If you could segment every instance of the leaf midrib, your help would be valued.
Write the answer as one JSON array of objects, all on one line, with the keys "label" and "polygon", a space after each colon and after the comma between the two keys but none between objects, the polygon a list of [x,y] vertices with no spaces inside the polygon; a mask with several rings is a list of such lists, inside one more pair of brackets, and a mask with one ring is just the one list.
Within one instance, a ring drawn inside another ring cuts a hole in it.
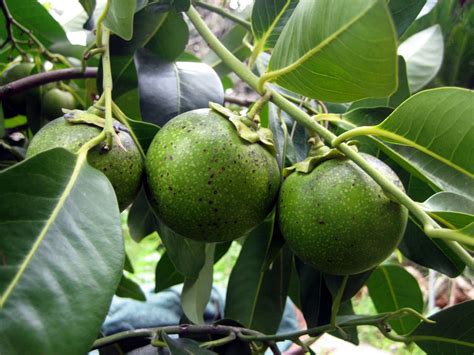
[{"label": "leaf midrib", "polygon": [[281,10],[267,29],[263,34],[259,41],[257,48],[260,50],[258,51],[263,50],[268,39],[272,33],[276,25],[277,25],[281,18],[288,8],[291,2],[291,0],[287,0],[285,5],[283,6]]},{"label": "leaf midrib", "polygon": [[86,160],[87,152],[86,150],[77,156],[76,164],[73,170],[69,180],[49,218],[40,232],[37,238],[20,267],[14,278],[9,284],[6,290],[0,299],[0,309],[3,308],[10,295],[18,284],[26,269],[30,264],[34,256],[51,227],[57,218],[76,182],[78,178],[83,165]]}]

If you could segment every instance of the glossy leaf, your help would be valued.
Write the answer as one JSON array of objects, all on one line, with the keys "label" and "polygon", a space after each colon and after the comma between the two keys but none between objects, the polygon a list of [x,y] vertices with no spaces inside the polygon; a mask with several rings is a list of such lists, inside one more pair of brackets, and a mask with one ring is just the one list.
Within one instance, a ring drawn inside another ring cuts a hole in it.
[{"label": "glossy leaf", "polygon": [[460,229],[474,222],[474,200],[471,199],[465,196],[447,192],[441,192],[432,196],[427,200],[423,204],[426,211],[442,220],[444,224],[449,224],[449,227],[455,229]]},{"label": "glossy leaf", "polygon": [[216,355],[216,353],[206,349],[200,348],[199,343],[191,339],[183,338],[174,339],[169,336],[163,331],[161,333],[161,338],[164,340],[168,347],[171,355],[191,355],[189,354],[198,355]]},{"label": "glossy leaf", "polygon": [[138,121],[130,119],[128,119],[128,122],[136,136],[141,146],[145,153],[146,153],[153,139],[158,132],[160,128],[154,124],[147,122]]},{"label": "glossy leaf", "polygon": [[[244,38],[247,34],[247,30],[239,25],[234,25],[221,39],[221,41],[231,53],[235,56],[240,60],[243,60],[249,56],[251,52],[249,48],[243,43]],[[225,64],[223,62],[214,52],[210,51],[203,59],[203,62],[211,66],[221,77],[227,74],[231,71],[229,67]]]},{"label": "glossy leaf", "polygon": [[115,104],[129,117],[134,120],[142,121],[139,103],[139,99],[138,88],[129,91],[122,94],[118,97],[115,97],[114,100]]},{"label": "glossy leaf", "polygon": [[[284,248],[276,252],[272,247],[272,242],[274,218],[269,218],[250,232],[230,276],[227,291],[225,311],[225,317],[235,320],[247,327],[267,333],[273,333],[277,330],[285,307],[291,269],[291,255],[288,249]],[[269,264],[268,259],[274,260]]]},{"label": "glossy leaf", "polygon": [[[354,275],[350,275],[347,281],[341,301],[343,302],[349,300],[356,295],[359,290],[364,286],[366,282],[372,274],[373,270],[368,271]],[[337,293],[340,287],[342,282],[343,276],[324,274],[324,278],[327,286],[334,298]]]},{"label": "glossy leaf", "polygon": [[264,79],[273,81],[285,88],[308,97],[333,102],[347,102],[369,97],[385,97],[395,91],[397,83],[396,46],[395,31],[386,4],[384,0],[344,0],[340,1],[318,0],[301,0],[281,34],[275,47]]},{"label": "glossy leaf", "polygon": [[474,314],[474,301],[470,300],[444,309],[428,318],[436,322],[435,324],[421,323],[410,335],[418,346],[428,354],[472,354],[474,347],[474,325],[472,321]]},{"label": "glossy leaf", "polygon": [[[376,308],[379,313],[396,311],[403,308],[411,308],[422,314],[423,308],[423,297],[417,281],[411,274],[402,267],[397,265],[380,265],[372,274],[367,283],[370,296]],[[405,335],[412,331],[419,323],[418,319],[410,315],[390,321],[390,324],[397,333]]]},{"label": "glossy leaf", "polygon": [[403,56],[405,60],[407,68],[409,86],[411,91],[415,92],[421,89],[433,79],[441,68],[443,58],[444,46],[443,37],[440,25],[436,25],[416,34],[409,38],[400,45],[398,51],[399,55]]},{"label": "glossy leaf", "polygon": [[104,25],[110,29],[111,31],[127,41],[131,39],[133,34],[133,20],[137,4],[137,0],[115,0],[111,2],[110,7],[104,20]]},{"label": "glossy leaf", "polygon": [[416,18],[425,4],[427,0],[389,0],[388,4],[397,32],[398,36],[401,36]]},{"label": "glossy leaf", "polygon": [[155,278],[155,292],[159,292],[166,289],[170,287],[184,282],[184,276],[178,272],[173,264],[170,259],[166,251],[161,257],[156,267]]},{"label": "glossy leaf", "polygon": [[0,264],[0,347],[4,353],[30,353],[32,348],[39,353],[86,353],[96,337],[122,274],[124,255],[122,235],[118,207],[113,189],[106,177],[86,163],[85,159],[59,148],[42,153],[0,173],[0,200],[12,202],[0,204],[0,249],[4,262]]},{"label": "glossy leaf", "polygon": [[332,296],[324,280],[323,274],[310,266],[305,264],[296,257],[296,267],[300,282],[300,299],[301,309],[308,327],[315,327],[321,325],[327,324],[330,322],[332,301]]},{"label": "glossy leaf", "polygon": [[213,280],[213,268],[214,260],[215,244],[210,243],[205,245],[205,262],[196,278],[191,279],[187,278],[185,279],[181,296],[181,302],[184,313],[189,320],[196,324],[203,324],[204,322],[203,315],[211,293]]},{"label": "glossy leaf", "polygon": [[132,280],[123,275],[118,286],[115,294],[120,297],[129,298],[134,299],[140,301],[145,301],[146,299],[145,295],[144,294],[139,285]]},{"label": "glossy leaf", "polygon": [[411,96],[408,80],[407,73],[406,62],[402,56],[398,56],[398,87],[396,92],[391,95],[388,102],[388,106],[392,108],[396,108],[398,106]]},{"label": "glossy leaf", "polygon": [[414,221],[410,218],[408,222],[406,231],[404,237],[398,247],[404,256],[420,265],[427,267],[440,272],[452,278],[459,276],[463,272],[465,265],[451,249],[447,247],[445,243],[439,239],[431,239],[425,235],[421,227]]},{"label": "glossy leaf", "polygon": [[139,242],[144,238],[155,231],[157,228],[157,221],[149,201],[146,195],[145,187],[143,185],[139,191],[130,209],[127,221],[128,226],[131,237],[137,242]]},{"label": "glossy leaf", "polygon": [[142,49],[137,52],[135,58],[139,81],[140,104],[143,119],[161,126],[178,114],[198,108],[207,108],[210,102],[223,104],[224,94],[222,84],[219,78],[212,68],[203,63],[187,62],[166,62],[161,60],[147,50]]},{"label": "glossy leaf", "polygon": [[260,51],[270,49],[275,45],[284,27],[300,0],[256,0],[253,5],[251,17],[252,29],[256,43],[255,45]]}]

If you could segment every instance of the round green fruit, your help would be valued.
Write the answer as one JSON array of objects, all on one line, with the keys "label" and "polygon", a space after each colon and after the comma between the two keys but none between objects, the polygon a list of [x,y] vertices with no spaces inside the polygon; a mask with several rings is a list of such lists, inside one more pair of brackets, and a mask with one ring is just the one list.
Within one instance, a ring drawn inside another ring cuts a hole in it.
[{"label": "round green fruit", "polygon": [[[140,185],[141,176],[143,169],[143,162],[138,149],[130,135],[126,131],[125,127],[114,121],[114,127],[119,127],[119,131],[118,135],[125,150],[114,141],[110,150],[106,152],[103,148],[105,143],[101,143],[89,151],[88,156],[88,161],[90,165],[104,173],[111,183],[115,191],[120,209],[122,210],[129,206],[135,197]],[[53,148],[60,147],[66,149],[71,152],[76,153],[87,142],[98,135],[102,129],[94,125],[82,124],[71,124],[62,117],[50,122],[41,129],[33,138],[27,150],[27,157],[33,156],[39,153]]]},{"label": "round green fruit", "polygon": [[185,237],[200,241],[211,242],[223,242],[239,238],[263,220],[272,209],[276,200],[280,182],[280,175],[278,165],[272,154],[259,144],[250,144],[239,137],[234,126],[228,119],[213,111],[206,109],[201,109],[184,113],[169,121],[156,135],[148,151],[146,159],[146,169],[149,187],[154,199],[154,205],[159,218],[174,231]]},{"label": "round green fruit", "polygon": [[[12,117],[16,115],[26,115],[26,104],[28,95],[37,92],[33,89],[25,92],[18,93],[7,98],[3,100],[2,105],[3,103],[4,113],[5,117]],[[34,67],[34,63],[21,63],[13,66],[5,71],[2,75],[0,79],[0,84],[5,85],[9,83],[29,76],[31,72]]]},{"label": "round green fruit", "polygon": [[[407,222],[408,212],[406,208],[388,198],[380,186],[350,159],[340,158],[326,161],[317,166],[313,171],[307,174],[296,172],[292,174],[283,182],[279,197],[278,216],[282,234],[295,254],[308,264],[323,272],[338,275],[348,275],[361,273],[375,267],[389,256],[395,249],[403,236]],[[363,153],[364,158],[385,177],[403,190],[403,187],[397,175],[383,162],[372,156]]]},{"label": "round green fruit", "polygon": [[71,110],[76,108],[76,102],[74,96],[70,92],[58,89],[59,88],[53,88],[45,93],[42,98],[41,108],[42,116],[47,119],[50,120],[57,118],[63,115],[62,108],[69,109]]}]

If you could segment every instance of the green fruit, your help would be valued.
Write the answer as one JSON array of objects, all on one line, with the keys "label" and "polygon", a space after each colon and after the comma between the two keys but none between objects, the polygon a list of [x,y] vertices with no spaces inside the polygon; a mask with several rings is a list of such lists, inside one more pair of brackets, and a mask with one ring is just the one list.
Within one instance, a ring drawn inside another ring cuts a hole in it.
[{"label": "green fruit", "polygon": [[[343,275],[357,274],[368,270],[376,266],[388,257],[395,249],[403,236],[407,222],[408,212],[406,208],[388,198],[380,186],[351,160],[339,158],[326,161],[317,166],[313,171],[307,174],[296,172],[291,175],[283,182],[279,197],[279,221],[282,234],[295,254],[305,262],[319,270],[330,274]],[[363,154],[364,158],[384,176],[403,190],[401,182],[394,172],[385,164],[372,156]]]},{"label": "green fruit", "polygon": [[[16,115],[26,115],[26,106],[28,95],[29,95],[38,91],[33,89],[10,96],[2,101],[4,112],[5,117],[12,117]],[[2,75],[0,79],[0,84],[5,85],[9,83],[23,78],[29,76],[31,72],[35,65],[31,63],[21,63],[16,65],[15,65],[5,71]]]},{"label": "green fruit", "polygon": [[156,135],[148,151],[146,159],[146,169],[149,186],[159,218],[172,229],[183,236],[199,241],[214,242],[222,242],[239,238],[263,220],[273,208],[278,192],[280,181],[279,169],[275,159],[261,144],[250,144],[239,137],[234,126],[228,119],[213,111],[206,109],[201,109],[184,113],[169,121]]},{"label": "green fruit", "polygon": [[59,88],[53,88],[45,93],[42,98],[41,109],[43,118],[50,120],[63,116],[62,108],[69,109],[71,110],[76,108],[76,102],[74,96],[70,92],[58,89]]},{"label": "green fruit", "polygon": [[[120,130],[118,135],[125,150],[113,142],[111,149],[108,151],[103,150],[104,142],[91,149],[88,154],[88,161],[90,165],[104,173],[111,183],[115,191],[120,209],[122,210],[131,204],[135,196],[140,185],[141,176],[143,168],[143,163],[138,149],[130,135],[126,132],[124,127],[117,122],[114,122],[114,126],[118,126]],[[71,124],[62,117],[48,123],[35,135],[31,142],[27,152],[27,158],[47,150],[58,147],[64,148],[75,153],[87,142],[98,135],[102,131],[99,127],[86,124]]]}]

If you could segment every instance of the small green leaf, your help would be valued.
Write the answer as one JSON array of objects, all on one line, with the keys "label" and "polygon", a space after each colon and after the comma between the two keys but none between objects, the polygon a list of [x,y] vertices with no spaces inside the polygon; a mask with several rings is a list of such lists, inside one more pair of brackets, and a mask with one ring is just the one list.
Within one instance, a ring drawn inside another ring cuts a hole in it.
[{"label": "small green leaf", "polygon": [[0,199],[9,203],[0,203],[0,253],[2,262],[0,267],[0,346],[2,353],[31,353],[33,348],[35,352],[44,354],[61,353],[86,353],[96,338],[122,274],[124,259],[124,251],[119,212],[113,188],[105,176],[87,164],[85,155],[75,155],[63,149],[57,148],[39,154],[0,173]]},{"label": "small green leaf", "polygon": [[260,83],[270,80],[289,90],[311,98],[334,102],[347,102],[369,97],[386,97],[396,90],[397,82],[396,36],[393,25],[385,0],[344,0],[338,1],[316,0],[301,0],[280,36],[271,57],[268,70],[263,76]]},{"label": "small green leaf", "polygon": [[[423,311],[423,296],[416,279],[402,267],[397,265],[380,265],[372,274],[367,283],[370,296],[376,308],[379,313],[396,311],[405,308],[411,308],[420,313]],[[404,335],[412,331],[419,323],[419,319],[412,316],[406,316],[404,317],[390,321],[390,324],[397,333]]]},{"label": "small green leaf", "polygon": [[104,21],[104,25],[109,28],[112,32],[116,34],[122,38],[128,41],[132,39],[133,31],[133,20],[137,4],[137,0],[116,0],[112,1],[108,12]]},{"label": "small green leaf", "polygon": [[156,267],[155,276],[155,292],[159,292],[170,287],[178,284],[184,281],[183,275],[178,272],[173,264],[170,259],[166,251],[161,257]]},{"label": "small green leaf", "polygon": [[196,279],[185,278],[184,284],[181,296],[181,302],[183,310],[187,318],[196,324],[204,324],[203,315],[211,293],[213,280],[213,270],[215,246],[214,242],[205,245],[205,262]]},{"label": "small green leaf", "polygon": [[143,292],[140,287],[140,286],[130,279],[122,275],[122,277],[116,291],[116,295],[120,297],[129,298],[134,299],[139,301],[143,301],[147,300]]},{"label": "small green leaf", "polygon": [[128,226],[131,237],[137,242],[139,242],[144,238],[155,231],[157,228],[157,222],[151,206],[146,195],[145,188],[146,187],[142,186],[139,191],[130,209],[127,221]]},{"label": "small green leaf", "polygon": [[412,92],[418,91],[431,81],[436,75],[440,69],[442,64],[444,48],[443,36],[439,25],[435,25],[410,37],[399,46],[398,53],[404,57],[406,63],[409,87]]},{"label": "small green leaf", "polygon": [[428,354],[463,354],[468,355],[473,353],[474,349],[474,324],[472,320],[474,317],[474,301],[470,300],[445,309],[428,318],[436,322],[435,324],[421,323],[410,335],[416,344]]},{"label": "small green leaf", "polygon": [[[347,281],[343,295],[341,301],[343,302],[349,300],[356,295],[359,290],[364,286],[366,282],[372,274],[373,270],[368,271],[354,275],[350,275]],[[339,289],[341,284],[344,277],[334,275],[324,274],[324,279],[328,288],[333,296],[334,297]]]}]

